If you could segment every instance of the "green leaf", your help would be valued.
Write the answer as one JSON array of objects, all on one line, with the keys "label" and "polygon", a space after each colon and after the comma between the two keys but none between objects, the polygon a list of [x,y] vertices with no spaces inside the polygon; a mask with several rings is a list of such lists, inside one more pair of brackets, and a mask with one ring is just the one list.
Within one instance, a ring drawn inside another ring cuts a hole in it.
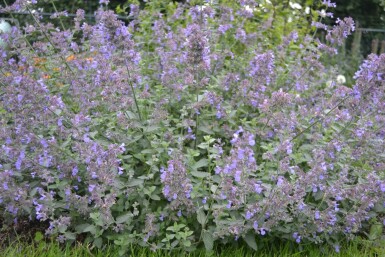
[{"label": "green leaf", "polygon": [[57,116],[61,116],[59,115],[63,112],[62,111],[61,109],[55,109],[54,112]]},{"label": "green leaf", "polygon": [[321,198],[322,200],[325,194],[323,191],[319,190],[315,193],[313,193],[314,199],[317,201],[321,200]]},{"label": "green leaf", "polygon": [[214,240],[213,236],[211,232],[206,230],[203,230],[202,233],[202,237],[206,250],[209,251],[213,250],[214,244]]},{"label": "green leaf", "polygon": [[151,199],[157,201],[161,200],[161,199],[158,195],[154,194],[150,196]]},{"label": "green leaf", "polygon": [[171,248],[175,248],[179,243],[179,240],[176,240],[171,243]]},{"label": "green leaf", "polygon": [[193,170],[197,170],[202,167],[207,167],[209,163],[208,159],[202,159],[200,160],[193,165],[192,168]]},{"label": "green leaf", "polygon": [[83,230],[89,226],[91,225],[86,223],[85,224],[81,224],[75,227],[75,230],[79,233],[81,233],[85,231]]},{"label": "green leaf", "polygon": [[128,140],[127,142],[125,142],[128,146],[134,143],[143,137],[143,135],[141,134],[136,136],[132,138],[130,139],[132,140]]},{"label": "green leaf", "polygon": [[374,206],[373,210],[378,213],[383,213],[385,212],[385,208],[384,204],[380,203],[376,203]]},{"label": "green leaf", "polygon": [[90,213],[90,218],[94,220],[98,220],[100,216],[100,213],[96,212],[92,212],[94,213]]},{"label": "green leaf", "polygon": [[191,175],[195,176],[193,177],[204,178],[210,176],[211,174],[207,172],[193,171],[192,170]]},{"label": "green leaf", "polygon": [[44,235],[39,231],[35,233],[34,241],[36,242],[40,242],[42,239],[43,241]]},{"label": "green leaf", "polygon": [[130,218],[131,220],[132,214],[130,213],[128,213],[117,217],[116,219],[116,223],[119,224],[127,222]]},{"label": "green leaf", "polygon": [[197,220],[203,227],[206,223],[206,215],[203,209],[199,208],[201,209],[198,209],[197,214]]},{"label": "green leaf", "polygon": [[96,247],[100,249],[102,246],[102,238],[99,237],[99,238],[94,239],[93,243]]},{"label": "green leaf", "polygon": [[125,113],[127,118],[135,120],[138,120],[139,119],[137,115],[134,113],[130,111],[126,111],[126,113]]},{"label": "green leaf", "polygon": [[126,185],[129,187],[133,187],[143,184],[144,181],[140,179],[133,179]]},{"label": "green leaf", "polygon": [[243,237],[248,246],[256,251],[258,250],[258,247],[256,243],[255,236],[253,233],[249,233],[247,234]]},{"label": "green leaf", "polygon": [[159,129],[161,127],[157,126],[147,126],[149,127],[144,127],[144,133],[150,133],[155,131]]},{"label": "green leaf", "polygon": [[185,240],[184,239],[183,244],[185,247],[190,247],[191,245],[191,241],[189,240]]},{"label": "green leaf", "polygon": [[90,225],[82,230],[84,231],[82,232],[89,232],[94,235],[96,234],[96,226],[94,225]]},{"label": "green leaf", "polygon": [[198,130],[204,132],[208,134],[214,134],[214,133],[211,129],[206,126],[198,126]]},{"label": "green leaf", "polygon": [[383,224],[372,224],[370,228],[369,239],[369,240],[373,240],[377,239],[382,235],[383,229]]},{"label": "green leaf", "polygon": [[65,235],[64,236],[69,240],[76,240],[76,234],[75,233],[67,232],[63,234]]}]

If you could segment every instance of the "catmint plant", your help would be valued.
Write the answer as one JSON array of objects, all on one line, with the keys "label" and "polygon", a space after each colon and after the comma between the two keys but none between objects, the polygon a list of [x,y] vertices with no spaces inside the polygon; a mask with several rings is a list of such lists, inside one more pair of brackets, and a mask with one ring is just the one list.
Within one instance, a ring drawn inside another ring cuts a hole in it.
[{"label": "catmint plant", "polygon": [[[298,243],[330,243],[338,252],[340,240],[371,232],[372,225],[383,221],[385,181],[384,174],[384,91],[385,55],[369,55],[356,73],[352,85],[336,79],[340,71],[338,67],[331,67],[325,60],[338,54],[338,49],[356,28],[352,18],[332,18],[333,1],[317,1],[327,11],[311,10],[313,21],[309,21],[299,12],[295,11],[296,18],[289,17],[282,4],[273,7],[269,1],[258,3],[252,0],[200,3],[191,2],[165,5],[163,1],[152,1],[141,8],[130,4],[129,21],[123,22],[108,7],[109,1],[99,1],[100,7],[95,13],[95,23],[85,20],[85,10],[78,10],[72,21],[64,24],[61,19],[67,13],[61,9],[46,23],[34,9],[35,1],[20,0],[0,7],[5,16],[21,10],[30,12],[31,20],[0,36],[9,48],[0,48],[0,207],[2,220],[9,224],[25,219],[46,222],[46,236],[69,242],[81,238],[101,249],[108,240],[119,246],[123,255],[133,243],[155,249],[167,248],[193,250],[203,244],[210,251],[214,242],[223,243],[242,239],[254,249],[257,241],[278,237]],[[325,38],[317,38],[320,30],[324,30]],[[323,19],[336,19],[333,24]]]}]

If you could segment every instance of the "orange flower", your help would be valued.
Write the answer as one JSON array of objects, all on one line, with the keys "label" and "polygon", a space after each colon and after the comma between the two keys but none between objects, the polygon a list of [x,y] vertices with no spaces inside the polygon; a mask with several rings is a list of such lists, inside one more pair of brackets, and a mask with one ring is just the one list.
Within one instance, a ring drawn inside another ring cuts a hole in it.
[{"label": "orange flower", "polygon": [[66,59],[67,62],[73,61],[76,57],[74,56],[76,55],[71,54],[73,55],[68,56]]},{"label": "orange flower", "polygon": [[50,75],[46,74],[42,76],[44,77],[42,78],[46,79],[50,79],[52,77]]},{"label": "orange flower", "polygon": [[45,63],[47,59],[45,58],[35,57],[33,58],[34,62],[34,66],[39,67],[40,65]]}]

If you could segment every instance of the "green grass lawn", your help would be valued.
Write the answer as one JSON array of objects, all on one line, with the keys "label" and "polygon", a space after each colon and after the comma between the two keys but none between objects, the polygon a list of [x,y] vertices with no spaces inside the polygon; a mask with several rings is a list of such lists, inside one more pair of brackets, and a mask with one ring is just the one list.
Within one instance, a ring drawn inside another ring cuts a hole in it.
[{"label": "green grass lawn", "polygon": [[[341,246],[339,254],[333,249],[315,245],[297,245],[288,243],[284,244],[270,245],[256,252],[246,247],[227,247],[223,248],[217,247],[216,251],[213,252],[197,251],[189,253],[174,251],[175,252],[161,251],[152,252],[150,249],[134,247],[124,256],[151,257],[176,256],[189,256],[193,257],[214,256],[219,256],[244,257],[251,256],[266,257],[307,256],[311,257],[326,256],[343,256],[350,257],[355,256],[359,257],[374,256],[378,257],[385,256],[385,245],[376,247],[372,243],[363,241],[355,241]],[[17,241],[0,251],[0,257],[17,257],[21,256],[36,257],[60,257],[64,256],[79,257],[87,256],[94,257],[108,257],[119,256],[118,251],[111,247],[108,247],[104,250],[99,250],[91,249],[85,245],[67,246],[61,246],[55,242],[49,242],[47,243],[43,241],[35,243],[25,243]]]}]

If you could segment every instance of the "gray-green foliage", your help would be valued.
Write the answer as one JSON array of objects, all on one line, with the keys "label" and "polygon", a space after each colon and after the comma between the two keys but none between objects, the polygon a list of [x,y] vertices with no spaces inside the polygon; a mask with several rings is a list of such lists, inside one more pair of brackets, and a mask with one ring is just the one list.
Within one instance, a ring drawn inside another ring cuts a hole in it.
[{"label": "gray-green foliage", "polygon": [[[382,80],[384,56],[371,56],[361,67],[355,87],[350,88],[337,81],[333,67],[326,66],[324,60],[335,53],[335,49],[354,28],[354,20],[347,18],[330,27],[320,22],[329,15],[315,12],[332,3],[317,1],[308,14],[284,2],[263,0],[259,6],[252,1],[224,1],[213,2],[195,1],[189,5],[179,5],[169,1],[151,1],[140,13],[137,6],[131,6],[129,26],[117,20],[113,12],[100,9],[97,13],[96,24],[91,26],[84,18],[84,12],[79,11],[70,30],[41,23],[36,16],[31,16],[35,23],[22,31],[16,30],[6,38],[11,45],[10,53],[3,50],[1,72],[0,133],[1,153],[0,193],[2,217],[9,224],[16,222],[15,218],[27,218],[50,222],[45,234],[62,242],[74,242],[82,235],[86,244],[103,249],[108,242],[117,246],[120,255],[125,255],[135,244],[153,249],[193,251],[200,247],[210,251],[217,245],[233,245],[244,241],[252,250],[260,249],[266,242],[277,238],[294,242],[327,243],[338,249],[341,240],[363,232],[373,239],[381,239],[382,233],[378,226],[383,220],[383,211],[380,207],[384,197],[383,154]],[[326,41],[317,40],[317,27],[326,31]],[[28,11],[31,3],[25,3]]]}]

